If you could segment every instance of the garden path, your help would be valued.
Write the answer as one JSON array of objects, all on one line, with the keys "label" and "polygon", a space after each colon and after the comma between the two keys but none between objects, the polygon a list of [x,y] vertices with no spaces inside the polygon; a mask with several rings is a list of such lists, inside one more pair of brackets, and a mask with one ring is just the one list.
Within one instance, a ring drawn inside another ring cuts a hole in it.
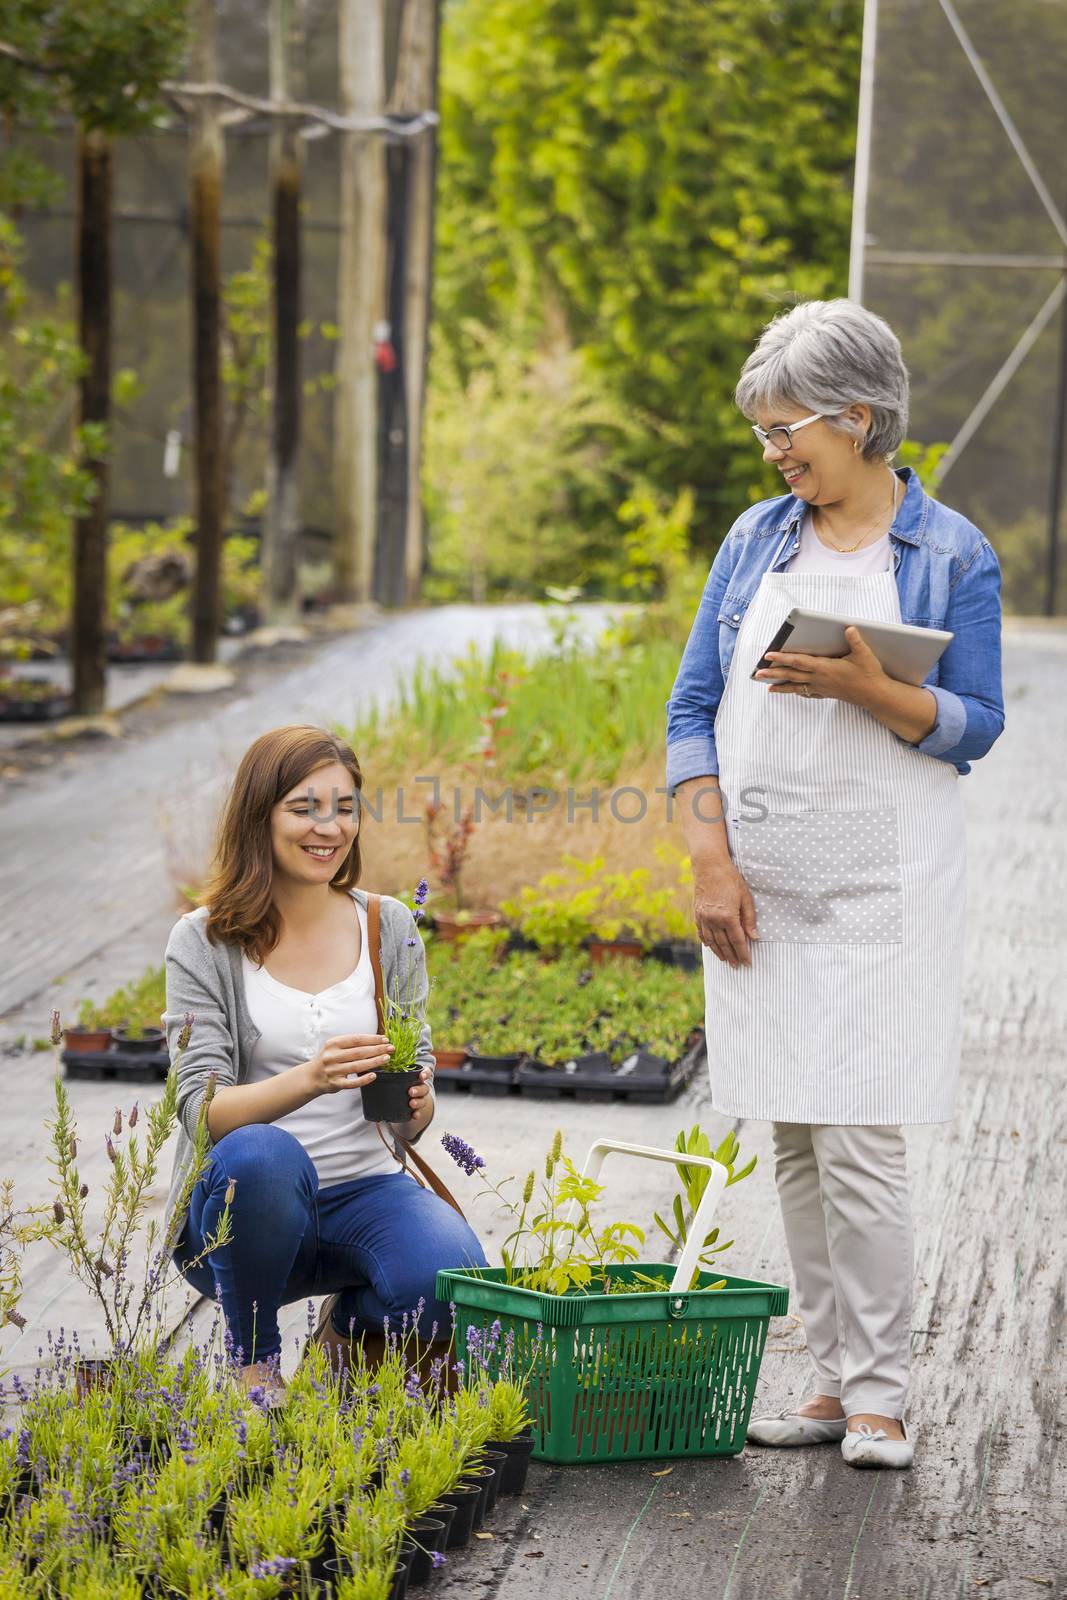
[{"label": "garden path", "polygon": [[[912,1420],[919,1442],[913,1472],[861,1474],[845,1466],[835,1447],[803,1452],[756,1451],[717,1461],[658,1463],[582,1468],[534,1467],[522,1500],[501,1502],[488,1539],[452,1560],[435,1587],[442,1600],[478,1591],[490,1600],[631,1600],[682,1590],[721,1600],[925,1600],[1067,1594],[1067,1453],[1064,1449],[1065,1219],[1067,1212],[1067,1116],[1065,1112],[1067,843],[1061,818],[1067,793],[1067,632],[1008,626],[1005,653],[1008,731],[964,784],[971,858],[965,1049],[958,1115],[951,1126],[911,1130],[909,1144],[918,1237]],[[48,1007],[109,989],[158,958],[174,915],[151,805],[164,786],[181,779],[186,797],[202,793],[263,722],[239,702],[215,714],[198,707],[195,740],[168,735],[86,757],[77,785],[52,773],[0,807],[5,850],[0,978],[7,986],[0,1041],[46,1032]],[[576,1156],[598,1132],[670,1145],[677,1129],[699,1119],[714,1136],[724,1129],[701,1080],[674,1107],[650,1108],[441,1097],[437,1127],[463,1133],[499,1174],[525,1170],[561,1125]],[[762,1156],[755,1175],[723,1199],[722,1216],[736,1272],[788,1283],[786,1252],[774,1198],[767,1125],[743,1124],[741,1146]],[[380,681],[398,666],[390,622],[337,656],[334,645],[288,679],[256,693],[270,723],[337,708],[336,685],[348,673]],[[40,1169],[48,1094],[47,1056],[5,1054],[0,1172],[15,1175],[29,1200]],[[756,1403],[768,1411],[798,1400],[806,1391],[803,1337],[793,1316],[772,1322]],[[3,1354],[25,1370],[44,1326],[70,1325],[75,1303],[52,1262],[27,1281],[32,1327]],[[645,1224],[662,1197],[644,1166],[624,1175],[609,1164],[605,1174],[620,1213]],[[84,1127],[99,1127],[100,1155],[89,1158],[91,1183],[106,1167],[101,1141],[115,1101],[108,1085],[73,1085]],[[396,620],[395,641],[456,640],[456,609]],[[478,1201],[470,1212],[491,1250],[500,1228]],[[44,841],[64,859],[35,870],[31,847]],[[304,1311],[293,1307],[285,1335],[292,1361]],[[137,883],[140,921],[120,890]],[[86,891],[99,897],[91,917],[84,914]],[[457,1174],[460,1198],[474,1190]]]}]

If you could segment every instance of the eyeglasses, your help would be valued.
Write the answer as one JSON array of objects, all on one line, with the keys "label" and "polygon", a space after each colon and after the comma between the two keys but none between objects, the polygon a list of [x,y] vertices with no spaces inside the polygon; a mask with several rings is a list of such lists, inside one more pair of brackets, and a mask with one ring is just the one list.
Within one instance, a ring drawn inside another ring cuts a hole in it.
[{"label": "eyeglasses", "polygon": [[757,425],[752,425],[752,430],[762,445],[772,444],[779,451],[786,452],[791,449],[795,432],[826,415],[821,413],[817,413],[790,425],[776,425],[766,430]]}]

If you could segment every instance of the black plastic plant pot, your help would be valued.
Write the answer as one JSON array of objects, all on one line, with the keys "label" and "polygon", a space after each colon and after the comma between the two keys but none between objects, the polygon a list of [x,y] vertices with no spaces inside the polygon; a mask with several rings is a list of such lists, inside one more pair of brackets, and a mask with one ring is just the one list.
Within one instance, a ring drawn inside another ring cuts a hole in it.
[{"label": "black plastic plant pot", "polygon": [[324,1578],[320,1580],[331,1585],[332,1589],[336,1590],[339,1579],[353,1576],[354,1570],[351,1562],[345,1558],[339,1556],[323,1561]]},{"label": "black plastic plant pot", "polygon": [[444,1543],[439,1547],[443,1550],[448,1547],[452,1524],[456,1516],[457,1508],[454,1503],[442,1501],[438,1501],[427,1508],[426,1516],[445,1522],[445,1534]]},{"label": "black plastic plant pot", "polygon": [[34,1469],[29,1466],[23,1466],[12,1487],[12,1496],[16,1500],[24,1496],[33,1497],[37,1495],[39,1488],[38,1478]]},{"label": "black plastic plant pot", "polygon": [[402,1557],[398,1560],[394,1569],[388,1600],[404,1600],[409,1586],[410,1564],[408,1560]]},{"label": "black plastic plant pot", "polygon": [[444,1551],[447,1530],[444,1522],[437,1518],[422,1515],[409,1525],[412,1541],[415,1547],[410,1559],[408,1578],[408,1586],[419,1586],[428,1582],[433,1569],[432,1554]]},{"label": "black plastic plant pot", "polygon": [[489,1467],[472,1469],[467,1472],[462,1482],[475,1485],[478,1490],[478,1500],[472,1529],[477,1530],[482,1527],[486,1514],[490,1482],[493,1476],[493,1469]]},{"label": "black plastic plant pot", "polygon": [[502,1452],[506,1457],[501,1474],[498,1494],[513,1495],[521,1493],[526,1483],[533,1444],[532,1434],[528,1431],[509,1440],[489,1441],[487,1446],[489,1450]]},{"label": "black plastic plant pot", "polygon": [[493,1450],[487,1446],[483,1452],[484,1465],[492,1469],[493,1475],[489,1483],[486,1501],[486,1515],[491,1514],[495,1507],[499,1492],[503,1469],[507,1459],[506,1455],[502,1452]]},{"label": "black plastic plant pot", "polygon": [[134,1054],[156,1054],[163,1048],[164,1038],[162,1030],[148,1027],[141,1030],[139,1036],[130,1037],[126,1026],[111,1028],[111,1038],[124,1051]]},{"label": "black plastic plant pot", "polygon": [[517,1068],[522,1058],[522,1052],[517,1052],[501,1054],[483,1054],[468,1044],[467,1054],[471,1065],[488,1071],[510,1072]]},{"label": "black plastic plant pot", "polygon": [[462,1548],[468,1545],[472,1536],[475,1516],[477,1511],[480,1492],[479,1486],[472,1484],[467,1485],[461,1482],[440,1496],[442,1502],[451,1503],[456,1509],[446,1540],[446,1549]]},{"label": "black plastic plant pot", "polygon": [[308,1565],[308,1572],[311,1579],[318,1583],[324,1583],[331,1580],[330,1565],[338,1562],[339,1558],[331,1522],[327,1519],[324,1529],[322,1546],[317,1554],[310,1558]]},{"label": "black plastic plant pot", "polygon": [[228,1503],[228,1494],[224,1491],[219,1498],[209,1509],[205,1520],[214,1536],[221,1538],[225,1530],[226,1518]]},{"label": "black plastic plant pot", "polygon": [[377,1071],[374,1081],[360,1089],[364,1120],[373,1121],[407,1122],[411,1115],[408,1090],[420,1081],[421,1068],[415,1067],[399,1071]]}]

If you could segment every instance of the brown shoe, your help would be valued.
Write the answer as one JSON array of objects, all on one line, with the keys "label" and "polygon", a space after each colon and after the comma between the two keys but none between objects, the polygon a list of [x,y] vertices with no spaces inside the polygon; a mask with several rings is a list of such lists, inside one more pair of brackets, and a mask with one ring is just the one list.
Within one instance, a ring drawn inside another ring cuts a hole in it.
[{"label": "brown shoe", "polygon": [[385,1334],[338,1334],[333,1325],[332,1314],[339,1296],[333,1293],[323,1301],[316,1329],[305,1347],[305,1356],[313,1343],[325,1347],[332,1371],[346,1379],[361,1365],[369,1371],[375,1371],[383,1360],[386,1349]]}]

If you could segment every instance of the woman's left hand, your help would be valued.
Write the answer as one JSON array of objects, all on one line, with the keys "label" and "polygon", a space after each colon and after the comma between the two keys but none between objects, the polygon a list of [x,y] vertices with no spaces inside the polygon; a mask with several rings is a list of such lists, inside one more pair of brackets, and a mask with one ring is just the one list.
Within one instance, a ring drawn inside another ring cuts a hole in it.
[{"label": "woman's left hand", "polygon": [[421,1132],[431,1121],[434,1110],[434,1097],[429,1085],[431,1070],[425,1067],[421,1072],[419,1082],[409,1088],[409,1100],[411,1112],[411,1123],[415,1133]]},{"label": "woman's left hand", "polygon": [[755,678],[768,683],[770,693],[798,694],[807,698],[835,698],[861,707],[875,703],[888,676],[856,626],[848,625],[844,631],[850,654],[843,657],[829,657],[786,651],[770,651],[766,654],[775,662],[774,667],[760,669]]}]

